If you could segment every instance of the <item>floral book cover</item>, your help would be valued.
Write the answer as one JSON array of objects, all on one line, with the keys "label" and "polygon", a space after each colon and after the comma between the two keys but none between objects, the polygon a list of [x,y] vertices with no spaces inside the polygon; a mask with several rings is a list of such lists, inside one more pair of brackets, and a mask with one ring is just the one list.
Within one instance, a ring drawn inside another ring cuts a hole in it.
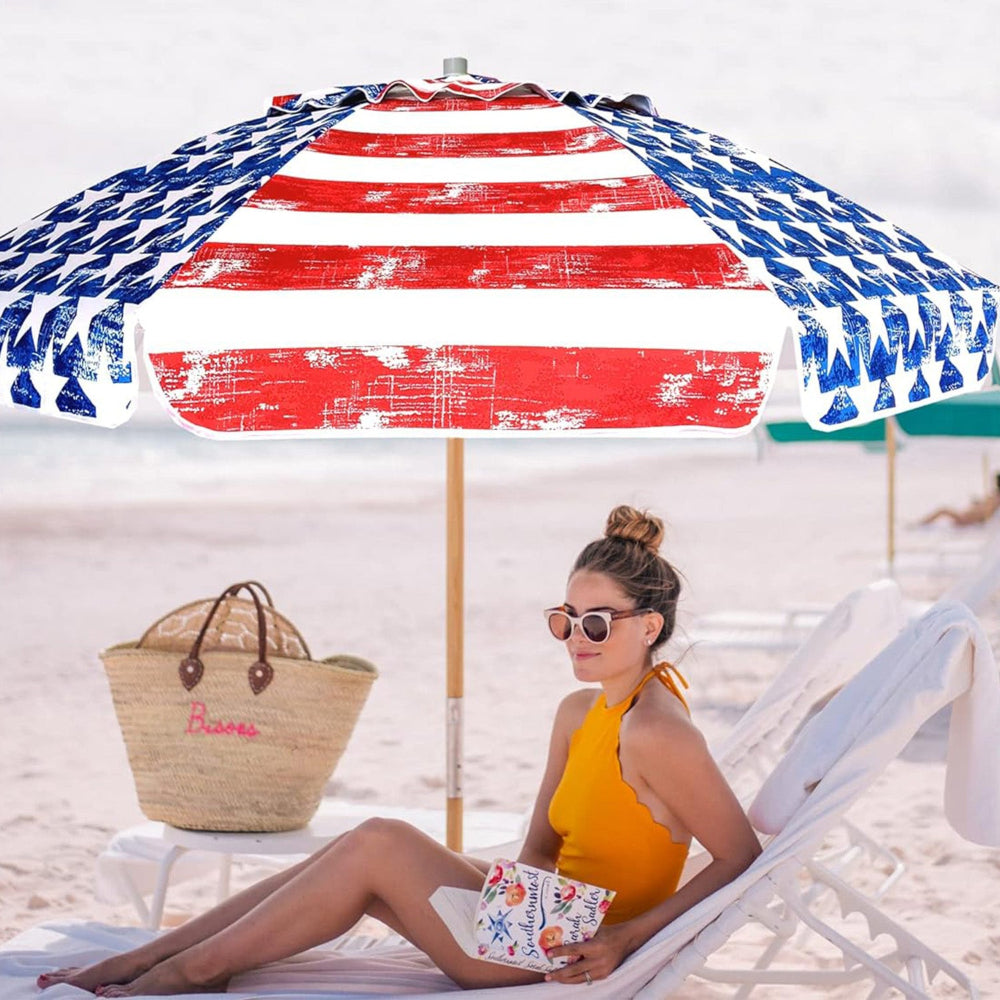
[{"label": "floral book cover", "polygon": [[494,861],[480,893],[442,886],[431,897],[432,904],[466,953],[484,960],[545,972],[566,963],[566,959],[548,960],[546,951],[559,945],[587,940],[595,934],[615,894],[612,890],[569,879],[552,872],[514,861],[499,859]]}]

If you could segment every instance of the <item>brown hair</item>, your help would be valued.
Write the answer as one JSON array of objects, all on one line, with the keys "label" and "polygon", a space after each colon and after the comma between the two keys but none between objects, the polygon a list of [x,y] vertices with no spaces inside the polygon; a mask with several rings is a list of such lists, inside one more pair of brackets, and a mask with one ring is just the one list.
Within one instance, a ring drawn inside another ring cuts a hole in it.
[{"label": "brown hair", "polygon": [[652,608],[663,616],[664,624],[653,644],[654,648],[670,639],[675,627],[676,609],[681,587],[679,574],[658,552],[664,537],[664,524],[661,518],[622,504],[612,510],[607,520],[604,537],[588,544],[576,559],[572,573],[582,570],[604,574],[613,580],[638,607]]}]

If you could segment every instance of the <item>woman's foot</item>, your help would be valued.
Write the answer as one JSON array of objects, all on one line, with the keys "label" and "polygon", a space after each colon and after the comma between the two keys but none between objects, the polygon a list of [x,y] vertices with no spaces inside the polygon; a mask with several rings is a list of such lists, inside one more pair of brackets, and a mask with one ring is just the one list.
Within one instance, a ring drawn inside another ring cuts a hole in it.
[{"label": "woman's foot", "polygon": [[110,984],[124,984],[130,982],[149,969],[149,963],[133,952],[126,952],[85,967],[74,967],[64,968],[40,975],[36,981],[39,988],[43,990],[57,984],[66,983],[94,993],[99,986]]},{"label": "woman's foot", "polygon": [[37,986],[42,989],[64,982],[74,975],[81,971],[81,967],[68,967],[55,970],[53,972],[41,974],[36,981]]},{"label": "woman's foot", "polygon": [[221,978],[205,981],[198,977],[193,977],[190,972],[190,963],[183,960],[182,956],[175,956],[158,964],[129,982],[102,987],[97,993],[102,999],[137,996],[191,993],[224,992],[227,988],[229,977]]}]

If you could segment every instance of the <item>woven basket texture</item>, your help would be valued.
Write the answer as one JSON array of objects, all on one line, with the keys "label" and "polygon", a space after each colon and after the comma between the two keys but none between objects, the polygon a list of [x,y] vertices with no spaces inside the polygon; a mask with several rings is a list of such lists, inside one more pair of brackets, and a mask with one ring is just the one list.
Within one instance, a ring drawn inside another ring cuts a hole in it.
[{"label": "woven basket texture", "polygon": [[308,823],[318,806],[324,787],[344,751],[377,672],[372,664],[353,656],[336,656],[320,661],[269,654],[275,676],[268,687],[256,696],[248,685],[248,669],[257,659],[255,618],[248,650],[201,649],[204,676],[190,692],[179,682],[179,664],[187,648],[168,650],[141,647],[136,643],[119,644],[101,653],[134,778],[140,806],[147,816],[181,828],[222,831],[270,832],[300,828]]}]

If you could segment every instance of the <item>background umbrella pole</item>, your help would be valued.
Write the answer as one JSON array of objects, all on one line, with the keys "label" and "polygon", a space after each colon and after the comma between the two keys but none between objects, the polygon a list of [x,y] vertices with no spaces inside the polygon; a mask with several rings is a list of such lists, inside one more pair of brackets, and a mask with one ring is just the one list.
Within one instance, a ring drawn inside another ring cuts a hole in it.
[{"label": "background umbrella pole", "polygon": [[447,483],[446,516],[447,520],[446,613],[446,666],[447,764],[446,843],[449,849],[463,851],[462,752],[463,706],[464,685],[463,668],[464,568],[464,443],[462,439],[447,439]]},{"label": "background umbrella pole", "polygon": [[894,578],[895,544],[895,466],[896,452],[895,423],[893,418],[889,417],[885,422],[885,433],[887,456],[888,489],[887,533],[887,567],[889,577]]}]

